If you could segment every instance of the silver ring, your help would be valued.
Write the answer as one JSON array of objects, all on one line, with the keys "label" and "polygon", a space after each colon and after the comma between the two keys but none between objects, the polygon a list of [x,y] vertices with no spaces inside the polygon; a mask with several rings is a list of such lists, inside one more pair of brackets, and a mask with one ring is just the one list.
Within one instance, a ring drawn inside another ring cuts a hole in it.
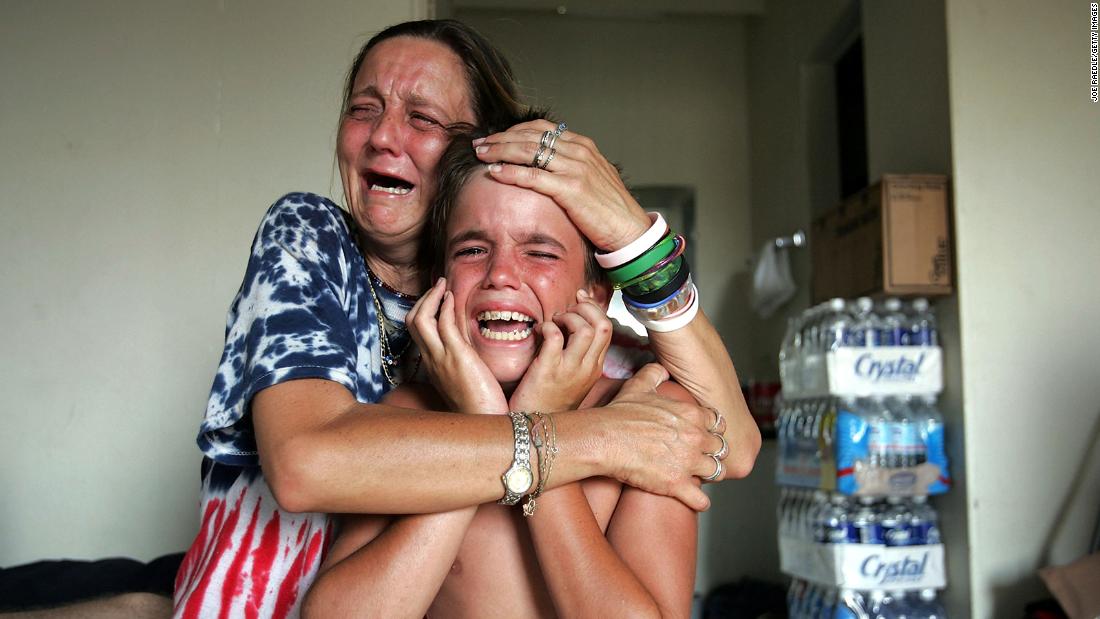
[{"label": "silver ring", "polygon": [[549,153],[546,159],[537,166],[540,169],[546,170],[550,163],[554,158],[556,154],[556,149],[552,148],[549,149]]},{"label": "silver ring", "polygon": [[716,467],[715,471],[711,475],[700,478],[705,482],[711,482],[715,481],[721,477],[724,470],[724,466],[722,462],[718,457],[711,455],[714,460]]},{"label": "silver ring", "polygon": [[540,167],[540,160],[544,153],[547,147],[540,145],[536,151],[531,166],[536,168]]},{"label": "silver ring", "polygon": [[557,138],[553,131],[547,130],[542,135],[540,141],[540,146],[550,148],[553,144],[553,140]]},{"label": "silver ring", "polygon": [[715,415],[715,421],[713,425],[709,429],[708,427],[708,432],[715,433],[718,429],[722,422],[723,418],[722,414],[714,407],[708,407]]},{"label": "silver ring", "polygon": [[559,136],[566,130],[567,126],[568,125],[564,122],[559,123],[559,124],[554,132],[555,136]]},{"label": "silver ring", "polygon": [[726,458],[729,452],[729,446],[727,441],[722,434],[715,432],[711,432],[711,434],[717,437],[721,440],[721,448],[716,452],[711,453],[705,451],[705,455],[711,456],[721,460]]},{"label": "silver ring", "polygon": [[560,134],[556,133],[553,133],[547,145],[548,149],[553,149]]}]

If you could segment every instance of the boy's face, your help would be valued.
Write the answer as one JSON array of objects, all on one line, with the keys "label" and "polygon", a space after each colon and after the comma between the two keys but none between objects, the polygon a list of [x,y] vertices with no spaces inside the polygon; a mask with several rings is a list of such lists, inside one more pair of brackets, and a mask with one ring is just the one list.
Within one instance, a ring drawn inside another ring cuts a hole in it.
[{"label": "boy's face", "polygon": [[537,351],[536,326],[575,303],[577,290],[585,287],[598,301],[606,298],[606,291],[593,289],[585,280],[586,247],[579,232],[553,200],[535,191],[495,182],[480,168],[461,192],[447,226],[445,277],[454,296],[456,317],[460,329],[500,383],[506,387],[515,386],[526,371]]}]

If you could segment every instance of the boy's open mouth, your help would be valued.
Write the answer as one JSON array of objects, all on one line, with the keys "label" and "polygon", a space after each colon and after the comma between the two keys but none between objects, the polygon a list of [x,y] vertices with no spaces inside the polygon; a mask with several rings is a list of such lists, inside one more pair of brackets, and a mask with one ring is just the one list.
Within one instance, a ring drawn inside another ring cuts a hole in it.
[{"label": "boy's open mouth", "polygon": [[480,333],[484,337],[491,340],[508,341],[521,341],[531,336],[535,320],[531,317],[520,312],[507,310],[501,311],[481,311],[477,316]]}]

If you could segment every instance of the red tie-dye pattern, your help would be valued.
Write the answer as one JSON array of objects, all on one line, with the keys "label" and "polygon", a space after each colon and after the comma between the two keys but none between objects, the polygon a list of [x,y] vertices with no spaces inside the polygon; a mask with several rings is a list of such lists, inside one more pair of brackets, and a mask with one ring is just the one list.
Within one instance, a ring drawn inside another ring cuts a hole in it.
[{"label": "red tie-dye pattern", "polygon": [[[236,575],[240,574],[248,556],[247,550],[252,547],[252,539],[256,529],[263,497],[256,502],[248,527],[243,536],[239,547],[228,569],[228,575]],[[228,619],[235,598],[243,592],[244,586],[244,579],[232,578],[226,578],[222,585],[222,602],[220,619]]]},{"label": "red tie-dye pattern", "polygon": [[[303,553],[299,553],[291,567],[290,573],[280,588],[273,616],[275,618],[282,618],[287,616],[296,603],[299,591],[299,584],[306,568],[313,565],[313,561],[317,556],[323,540],[323,531],[316,531],[310,540],[308,549]],[[296,575],[298,578],[290,578],[290,574]],[[304,531],[304,522],[303,527],[298,539]]]},{"label": "red tie-dye pattern", "polygon": [[[217,543],[212,545],[212,552],[208,555],[211,559],[225,557],[231,551],[232,535],[240,515],[242,505],[239,500],[230,512],[225,521],[225,526],[215,528],[218,532]],[[184,617],[201,617],[202,604],[206,591],[210,587],[214,574],[214,568],[204,561],[203,565],[204,569],[199,583],[192,595],[183,613]]]},{"label": "red tie-dye pattern", "polygon": [[232,486],[225,498],[210,497],[203,509],[203,523],[187,558],[187,567],[176,577],[185,589],[177,589],[176,618],[238,616],[258,619],[270,617],[298,617],[301,596],[308,588],[331,541],[333,526],[332,520],[322,514],[293,514],[281,511],[264,482]]},{"label": "red tie-dye pattern", "polygon": [[252,574],[252,588],[244,610],[246,619],[258,619],[260,609],[264,600],[264,595],[270,579],[270,571],[276,557],[280,528],[280,513],[276,510],[265,527],[259,545],[252,552],[253,567]]},{"label": "red tie-dye pattern", "polygon": [[217,499],[213,499],[207,505],[200,529],[196,539],[186,554],[175,579],[174,590],[179,591],[190,590],[194,583],[195,578],[198,572],[197,555],[206,549],[208,529],[205,523],[211,522],[215,517],[215,512],[221,509],[224,505],[224,501]]}]

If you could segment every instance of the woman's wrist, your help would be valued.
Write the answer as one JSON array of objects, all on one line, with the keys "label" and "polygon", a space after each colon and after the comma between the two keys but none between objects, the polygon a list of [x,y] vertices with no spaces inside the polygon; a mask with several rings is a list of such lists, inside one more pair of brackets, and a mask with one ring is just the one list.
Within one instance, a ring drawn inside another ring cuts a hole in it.
[{"label": "woman's wrist", "polygon": [[594,257],[603,269],[611,269],[623,265],[639,256],[662,239],[669,228],[659,213],[648,213],[651,223],[648,228],[640,228],[640,233],[636,235],[634,239],[620,247],[606,253],[597,252]]},{"label": "woman's wrist", "polygon": [[621,468],[614,439],[615,434],[605,422],[608,414],[602,407],[561,412],[554,415],[557,428],[557,440],[559,448],[552,487],[573,481],[592,477],[603,476],[619,479]]}]

